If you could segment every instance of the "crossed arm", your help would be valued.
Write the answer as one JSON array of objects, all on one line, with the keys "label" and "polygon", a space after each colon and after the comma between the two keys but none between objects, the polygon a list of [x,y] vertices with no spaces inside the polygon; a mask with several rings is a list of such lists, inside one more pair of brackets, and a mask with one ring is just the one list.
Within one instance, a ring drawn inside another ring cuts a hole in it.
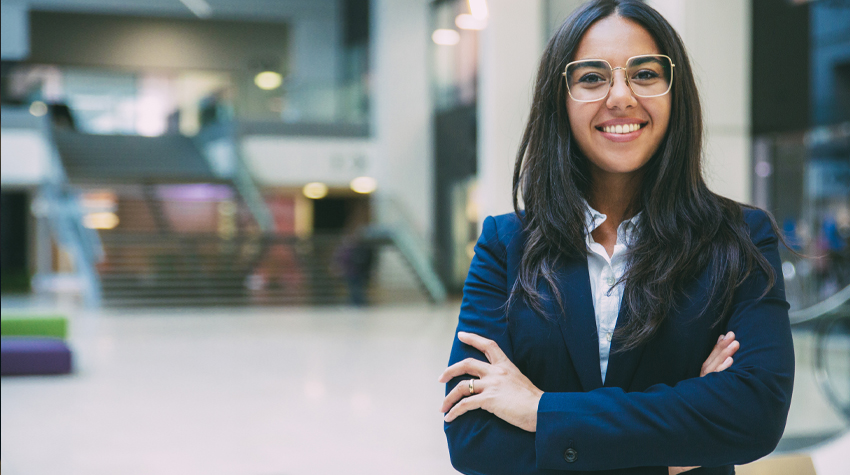
[{"label": "crossed arm", "polygon": [[[640,392],[627,393],[620,388],[606,387],[586,393],[542,393],[510,363],[513,348],[504,331],[504,317],[498,311],[506,289],[504,251],[493,219],[487,218],[464,294],[459,330],[493,338],[493,344],[479,340],[489,361],[464,361],[479,354],[472,343],[476,336],[458,334],[452,362],[462,364],[442,375],[450,390],[441,410],[448,410],[446,430],[454,466],[464,473],[547,473],[551,470],[594,470],[687,465],[719,466],[749,462],[772,451],[782,433],[790,401],[794,367],[792,342],[781,281],[763,297],[767,277],[758,272],[739,287],[727,326],[744,346],[736,347],[734,366],[725,365],[733,339],[716,353],[703,365],[704,377],[685,380],[673,386],[658,384]],[[781,277],[776,239],[763,215],[751,223],[753,240]],[[582,454],[573,464],[565,462],[564,449],[572,445]],[[474,383],[475,396],[469,394],[469,376],[480,377]]]},{"label": "crossed arm", "polygon": [[[476,409],[482,409],[519,428],[529,432],[535,432],[537,424],[537,410],[543,392],[521,373],[494,341],[472,333],[459,332],[458,337],[461,342],[477,349],[485,355],[489,363],[472,358],[468,358],[449,367],[440,375],[438,382],[445,383],[456,377],[468,375],[475,377],[458,384],[450,391],[443,401],[440,411],[445,414],[445,422],[451,422],[464,413]],[[710,355],[702,365],[700,378],[712,372],[720,372],[730,367],[734,361],[733,357],[740,345],[735,339],[734,332],[730,332],[720,336]],[[669,467],[668,474],[675,475],[698,467]]]},{"label": "crossed arm", "polygon": [[[441,412],[446,413],[445,421],[449,423],[464,413],[474,409],[484,409],[511,424],[529,432],[535,432],[537,423],[537,408],[543,392],[534,386],[505,355],[496,342],[472,333],[459,332],[458,337],[460,341],[473,347],[485,354],[489,364],[473,358],[468,358],[449,367],[439,376],[439,382],[445,383],[458,376],[469,375],[478,379],[470,379],[467,384],[459,383],[451,390],[442,403]],[[734,332],[729,331],[726,335],[721,335],[711,353],[702,366],[700,378],[709,373],[722,371],[730,367],[734,361],[733,356],[741,344],[735,340]]]}]

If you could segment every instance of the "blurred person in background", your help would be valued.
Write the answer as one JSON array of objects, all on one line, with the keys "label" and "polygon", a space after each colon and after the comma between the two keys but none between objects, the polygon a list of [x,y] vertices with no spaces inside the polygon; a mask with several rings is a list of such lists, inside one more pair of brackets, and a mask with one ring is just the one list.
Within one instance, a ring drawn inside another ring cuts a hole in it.
[{"label": "blurred person in background", "polygon": [[790,404],[794,375],[794,355],[778,250],[779,232],[771,215],[710,192],[701,174],[703,126],[698,92],[682,39],[654,9],[637,0],[597,0],[586,3],[570,16],[549,42],[539,66],[531,112],[516,160],[513,191],[515,213],[486,218],[469,273],[448,369],[439,378],[448,385],[442,409],[453,466],[463,473],[513,474],[602,471],[614,474],[679,473],[732,474],[735,466],[770,454],[782,436]]},{"label": "blurred person in background", "polygon": [[350,303],[356,306],[368,306],[368,289],[374,265],[375,253],[373,245],[364,239],[363,230],[358,230],[345,236],[335,251],[333,258],[334,269],[333,273],[344,278],[348,287]]},{"label": "blurred person in background", "polygon": [[349,303],[355,306],[365,306],[369,305],[368,289],[376,262],[376,251],[373,243],[369,241],[367,234],[369,217],[364,208],[356,208],[346,222],[344,236],[335,250],[333,255],[331,273],[344,279],[349,293]]}]

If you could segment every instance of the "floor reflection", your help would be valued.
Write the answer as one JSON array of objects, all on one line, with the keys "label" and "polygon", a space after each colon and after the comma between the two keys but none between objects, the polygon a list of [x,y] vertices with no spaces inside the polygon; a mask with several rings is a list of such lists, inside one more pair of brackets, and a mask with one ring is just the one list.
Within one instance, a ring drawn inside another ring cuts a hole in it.
[{"label": "floor reflection", "polygon": [[[323,473],[370,474],[456,474],[450,465],[438,409],[443,389],[435,380],[445,366],[457,316],[457,304],[442,306],[383,307],[360,310],[338,308],[117,311],[89,312],[71,311],[71,343],[75,353],[76,374],[66,377],[2,378],[1,457],[6,474],[34,473],[97,474],[235,474],[290,475]],[[813,336],[807,329],[795,331],[798,370],[791,412],[781,451],[798,450],[847,429],[845,421],[825,401],[812,376]],[[850,449],[850,435],[843,438],[810,451],[820,475],[847,474],[846,452]]]}]

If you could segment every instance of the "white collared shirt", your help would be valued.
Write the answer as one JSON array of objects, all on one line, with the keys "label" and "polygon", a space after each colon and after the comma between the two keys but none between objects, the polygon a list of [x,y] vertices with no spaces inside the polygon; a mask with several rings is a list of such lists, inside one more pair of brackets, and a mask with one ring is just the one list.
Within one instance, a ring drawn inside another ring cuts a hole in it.
[{"label": "white collared shirt", "polygon": [[606,377],[612,338],[615,329],[623,295],[624,283],[617,283],[624,273],[627,266],[627,253],[633,234],[634,229],[639,219],[640,213],[628,220],[621,222],[617,229],[617,238],[613,253],[610,257],[602,245],[594,241],[591,232],[601,225],[608,217],[595,210],[588,204],[586,208],[586,219],[585,226],[587,230],[586,240],[589,277],[599,341],[600,368],[603,384]]}]

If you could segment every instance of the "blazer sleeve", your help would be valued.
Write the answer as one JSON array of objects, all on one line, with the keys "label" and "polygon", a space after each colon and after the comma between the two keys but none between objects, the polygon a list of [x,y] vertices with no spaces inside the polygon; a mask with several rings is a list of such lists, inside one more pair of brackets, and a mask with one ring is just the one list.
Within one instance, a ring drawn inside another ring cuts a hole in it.
[{"label": "blazer sleeve", "polygon": [[[704,377],[684,380],[673,386],[659,384],[640,392],[625,393],[621,388],[602,388],[586,393],[545,393],[539,403],[536,442],[536,467],[571,471],[615,469],[638,466],[716,466],[747,463],[770,453],[776,446],[784,430],[792,393],[794,372],[794,353],[776,236],[766,215],[762,211],[747,212],[751,238],[773,268],[777,282],[763,298],[768,276],[762,271],[755,272],[737,289],[726,331],[733,330],[741,344],[731,368]],[[570,444],[577,454],[574,463],[567,462],[562,454]]]},{"label": "blazer sleeve", "polygon": [[[535,473],[535,435],[518,428],[483,410],[473,410],[444,425],[452,464],[459,472],[466,474],[507,475]],[[475,247],[475,252],[464,287],[458,326],[458,331],[475,333],[495,341],[509,359],[513,360],[513,350],[508,332],[505,305],[507,298],[507,271],[505,246],[500,242],[496,222],[491,216],[483,222],[483,231]],[[449,366],[467,358],[474,358],[487,362],[486,357],[476,349],[459,341],[455,335],[449,362]],[[447,395],[459,382],[469,380],[468,375],[450,380],[445,387]]]}]

